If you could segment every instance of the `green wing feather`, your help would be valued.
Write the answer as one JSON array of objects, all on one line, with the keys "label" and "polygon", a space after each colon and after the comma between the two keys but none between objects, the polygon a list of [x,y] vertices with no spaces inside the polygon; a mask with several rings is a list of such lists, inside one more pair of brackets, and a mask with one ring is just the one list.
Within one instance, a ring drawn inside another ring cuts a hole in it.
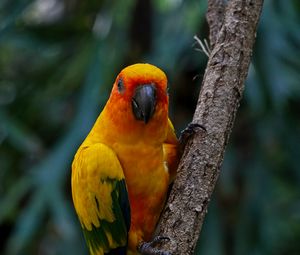
[{"label": "green wing feather", "polygon": [[[80,221],[86,241],[92,255],[101,255],[117,248],[126,247],[127,243],[127,238],[130,225],[130,209],[126,185],[122,168],[116,155],[110,148],[103,144],[98,143],[90,146],[82,146],[78,151],[72,165],[72,192],[74,205]],[[122,253],[114,253],[117,254],[124,254]]]}]

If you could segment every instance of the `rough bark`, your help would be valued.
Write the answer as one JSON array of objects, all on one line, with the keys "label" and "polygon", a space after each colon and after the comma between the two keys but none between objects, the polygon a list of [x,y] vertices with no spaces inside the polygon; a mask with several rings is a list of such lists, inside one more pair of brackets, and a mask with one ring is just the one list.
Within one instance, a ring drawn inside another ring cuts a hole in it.
[{"label": "rough bark", "polygon": [[[178,175],[175,181],[164,212],[162,216],[158,231],[160,235],[171,237],[171,241],[164,244],[161,248],[169,251],[173,254],[193,254],[212,193],[219,175],[224,153],[243,91],[256,34],[256,29],[264,0],[229,0],[226,5],[222,1],[212,0],[209,4],[208,22],[212,27],[210,38],[214,46],[210,54],[193,120],[193,123],[198,123],[205,127],[206,131],[199,130],[187,143],[178,170]],[[220,14],[221,18],[215,20]]]},{"label": "rough bark", "polygon": [[220,30],[223,24],[224,19],[225,5],[225,0],[209,0],[208,3],[208,7],[206,15],[206,17],[209,27],[209,39],[211,48],[213,48],[217,40],[217,37]]}]

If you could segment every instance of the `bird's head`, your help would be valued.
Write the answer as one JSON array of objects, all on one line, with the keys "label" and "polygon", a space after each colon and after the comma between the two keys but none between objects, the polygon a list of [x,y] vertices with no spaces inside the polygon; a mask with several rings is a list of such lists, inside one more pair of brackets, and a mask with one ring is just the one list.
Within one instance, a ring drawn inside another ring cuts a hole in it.
[{"label": "bird's head", "polygon": [[158,121],[162,118],[167,119],[168,103],[167,80],[165,73],[155,66],[148,64],[134,64],[123,69],[116,78],[109,101],[109,106],[116,115],[123,118],[127,121],[138,123],[138,125],[145,125],[152,122]]}]

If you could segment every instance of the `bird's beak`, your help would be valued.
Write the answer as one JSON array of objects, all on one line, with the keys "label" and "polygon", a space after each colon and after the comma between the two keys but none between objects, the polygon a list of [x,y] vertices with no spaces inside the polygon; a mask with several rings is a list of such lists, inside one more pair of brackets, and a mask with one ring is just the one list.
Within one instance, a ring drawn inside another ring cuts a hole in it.
[{"label": "bird's beak", "polygon": [[156,89],[154,85],[150,84],[145,84],[137,87],[132,98],[132,110],[135,117],[138,120],[144,121],[145,124],[147,124],[149,120],[150,120],[154,113],[156,105]]}]

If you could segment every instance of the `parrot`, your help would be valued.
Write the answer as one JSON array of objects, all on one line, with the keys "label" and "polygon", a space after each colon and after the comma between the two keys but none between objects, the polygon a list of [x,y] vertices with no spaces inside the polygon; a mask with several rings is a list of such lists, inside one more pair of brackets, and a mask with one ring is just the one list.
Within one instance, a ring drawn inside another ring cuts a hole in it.
[{"label": "parrot", "polygon": [[164,207],[169,187],[175,177],[179,159],[179,143],[172,123],[168,115],[168,106],[169,102],[167,77],[161,69],[148,63],[138,63],[126,67],[117,75],[108,100],[87,136],[76,152],[72,163],[71,186],[73,202],[89,251],[90,255],[105,255],[170,254],[152,246],[158,242],[166,238],[153,235]]}]

